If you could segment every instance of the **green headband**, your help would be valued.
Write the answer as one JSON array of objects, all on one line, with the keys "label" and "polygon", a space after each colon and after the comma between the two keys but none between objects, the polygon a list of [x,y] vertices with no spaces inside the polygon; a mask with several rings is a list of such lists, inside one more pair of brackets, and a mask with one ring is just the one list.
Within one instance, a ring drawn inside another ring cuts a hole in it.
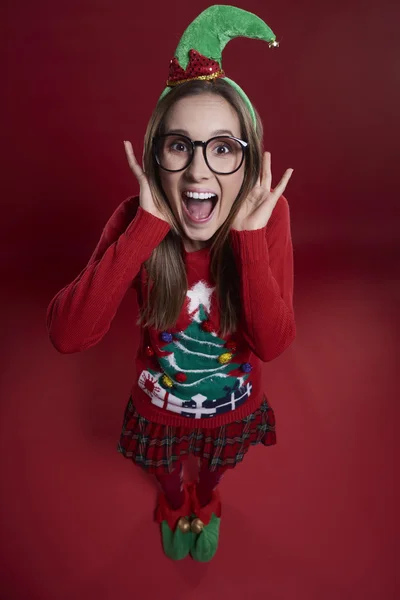
[{"label": "green headband", "polygon": [[167,84],[159,99],[160,100],[169,92],[172,87],[191,80],[212,80],[216,78],[223,77],[240,95],[249,109],[255,127],[256,125],[255,111],[248,97],[240,86],[226,76],[222,69],[222,51],[229,41],[237,37],[244,37],[263,40],[269,43],[269,47],[278,47],[279,45],[274,34],[265,22],[252,13],[232,6],[222,5],[214,5],[203,11],[187,28],[181,38],[170,64],[169,77]]}]

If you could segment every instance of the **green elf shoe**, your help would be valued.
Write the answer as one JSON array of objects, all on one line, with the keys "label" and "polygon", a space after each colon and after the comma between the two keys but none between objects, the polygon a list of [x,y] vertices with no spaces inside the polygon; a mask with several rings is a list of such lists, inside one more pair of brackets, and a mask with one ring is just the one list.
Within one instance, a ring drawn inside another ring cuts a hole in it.
[{"label": "green elf shoe", "polygon": [[191,505],[190,497],[186,484],[184,490],[185,499],[182,507],[176,511],[172,509],[163,493],[159,494],[155,517],[156,521],[161,525],[162,542],[164,551],[167,557],[173,560],[181,560],[188,556],[195,537],[190,525]]},{"label": "green elf shoe", "polygon": [[221,517],[221,502],[219,492],[215,489],[212,494],[212,499],[208,505],[201,507],[196,493],[196,485],[192,484],[189,489],[192,505],[192,512],[191,529],[195,537],[190,552],[193,559],[199,562],[208,562],[215,556],[218,546]]}]

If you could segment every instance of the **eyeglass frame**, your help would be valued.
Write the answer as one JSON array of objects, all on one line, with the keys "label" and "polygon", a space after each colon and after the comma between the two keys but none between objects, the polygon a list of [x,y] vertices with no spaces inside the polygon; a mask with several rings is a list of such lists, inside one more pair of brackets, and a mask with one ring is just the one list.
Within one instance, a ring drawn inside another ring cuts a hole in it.
[{"label": "eyeglass frame", "polygon": [[[229,175],[238,171],[242,165],[245,158],[245,153],[249,143],[233,136],[225,136],[221,135],[215,136],[206,141],[200,141],[198,140],[194,141],[186,135],[182,134],[167,133],[152,137],[153,147],[153,155],[159,167],[168,172],[180,172],[188,168],[193,161],[196,146],[199,146],[203,148],[203,155],[206,165],[213,173],[221,175]],[[209,164],[206,155],[207,145],[212,141],[221,138],[225,138],[235,140],[241,145],[242,151],[242,158],[237,168],[227,173],[215,171]],[[156,142],[162,138],[168,137],[173,135],[181,137],[190,142],[192,149],[191,157],[187,165],[180,169],[174,170],[165,168],[160,163],[156,151]]]}]

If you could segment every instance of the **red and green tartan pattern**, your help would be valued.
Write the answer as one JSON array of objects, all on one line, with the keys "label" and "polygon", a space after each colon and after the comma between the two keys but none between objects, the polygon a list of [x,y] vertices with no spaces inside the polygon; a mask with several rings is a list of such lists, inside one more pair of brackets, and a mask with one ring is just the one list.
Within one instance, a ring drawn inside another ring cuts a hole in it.
[{"label": "red and green tartan pattern", "polygon": [[258,410],[245,418],[214,429],[190,429],[183,427],[173,427],[154,423],[141,416],[136,410],[130,397],[125,410],[121,435],[117,447],[117,451],[150,473],[157,474],[172,473],[177,463],[186,458],[191,454],[208,463],[210,471],[224,471],[234,467],[243,460],[245,455],[250,447],[259,444],[267,446],[276,444],[275,419],[274,412],[264,395],[263,402]]}]

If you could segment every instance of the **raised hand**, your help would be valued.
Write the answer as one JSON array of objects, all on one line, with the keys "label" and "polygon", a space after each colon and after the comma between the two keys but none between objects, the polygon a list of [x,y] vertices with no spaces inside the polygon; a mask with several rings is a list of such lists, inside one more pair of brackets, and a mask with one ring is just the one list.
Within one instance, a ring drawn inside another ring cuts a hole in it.
[{"label": "raised hand", "polygon": [[294,169],[287,169],[278,185],[271,191],[272,176],[271,169],[271,152],[264,152],[262,168],[259,180],[243,203],[233,223],[232,228],[236,230],[254,230],[264,228],[269,220],[278,200],[285,190]]},{"label": "raised hand", "polygon": [[139,203],[142,208],[154,216],[167,222],[169,222],[167,218],[157,207],[154,201],[147,178],[143,170],[138,163],[133,151],[132,145],[130,141],[124,141],[125,150],[129,166],[139,182],[140,188]]}]

